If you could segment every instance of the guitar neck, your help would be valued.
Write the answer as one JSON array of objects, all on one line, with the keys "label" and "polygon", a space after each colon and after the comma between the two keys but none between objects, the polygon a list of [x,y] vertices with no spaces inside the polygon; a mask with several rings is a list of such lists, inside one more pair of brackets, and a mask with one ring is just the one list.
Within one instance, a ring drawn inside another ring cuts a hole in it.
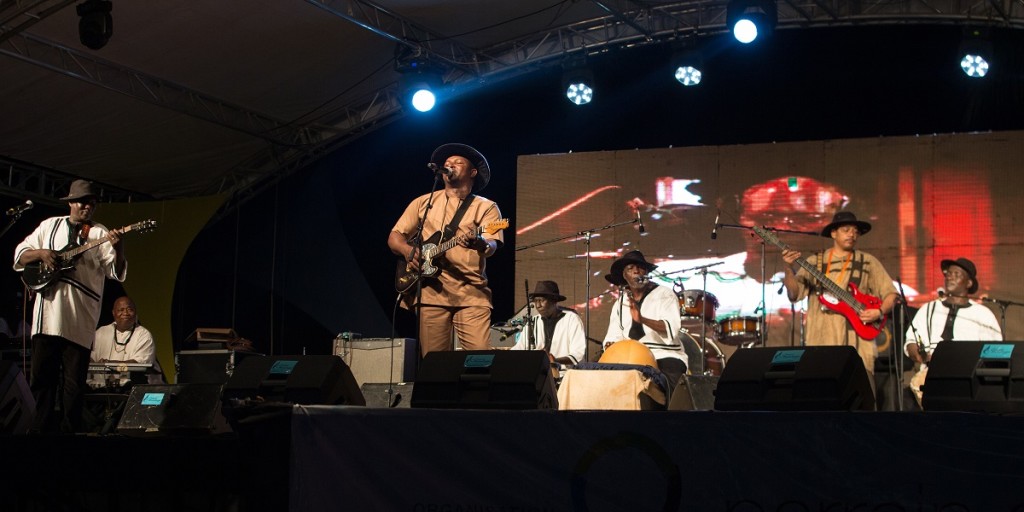
[{"label": "guitar neck", "polygon": [[[863,310],[863,305],[855,299],[850,292],[830,279],[815,266],[809,263],[806,259],[800,258],[795,261],[804,269],[832,295],[854,309],[855,311],[860,312]],[[754,231],[765,240],[784,250],[792,250],[789,246],[774,235],[761,228],[755,226]]]},{"label": "guitar neck", "polygon": [[435,255],[445,252],[467,239],[479,236],[483,232],[483,227],[477,227],[469,232],[451,239],[438,245]]},{"label": "guitar neck", "polygon": [[[67,250],[60,253],[59,256],[62,260],[68,261],[87,251],[99,246],[110,241],[107,237],[102,238],[93,240],[79,246]],[[121,231],[126,234],[134,229],[133,225],[122,227]]]}]

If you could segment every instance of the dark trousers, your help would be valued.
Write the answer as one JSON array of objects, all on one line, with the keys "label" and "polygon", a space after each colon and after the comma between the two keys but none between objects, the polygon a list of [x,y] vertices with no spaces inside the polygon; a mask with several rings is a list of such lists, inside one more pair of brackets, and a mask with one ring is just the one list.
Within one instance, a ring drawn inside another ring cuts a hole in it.
[{"label": "dark trousers", "polygon": [[667,399],[675,389],[683,375],[686,373],[686,365],[683,360],[675,358],[664,358],[657,360],[659,370],[664,374],[668,381],[668,389],[665,390]]},{"label": "dark trousers", "polygon": [[[49,335],[38,334],[32,337],[31,382],[30,387],[36,403],[37,411],[32,430],[45,433],[68,432],[78,432],[83,430],[83,396],[87,386],[86,381],[90,356],[90,350],[61,337]],[[60,415],[55,411],[60,396]]]}]

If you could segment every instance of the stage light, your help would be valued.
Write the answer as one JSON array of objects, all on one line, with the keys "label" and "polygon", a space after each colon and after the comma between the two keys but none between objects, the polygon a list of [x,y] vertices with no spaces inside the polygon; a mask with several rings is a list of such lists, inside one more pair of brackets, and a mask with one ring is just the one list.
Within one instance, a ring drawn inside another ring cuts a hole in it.
[{"label": "stage light", "polygon": [[984,78],[990,70],[990,61],[992,54],[992,45],[986,30],[979,28],[967,28],[959,48],[958,57],[961,69],[969,78]]},{"label": "stage light", "polygon": [[700,84],[703,77],[703,62],[699,51],[693,50],[678,50],[673,56],[672,60],[673,74],[675,79],[684,86],[695,86]]},{"label": "stage light", "polygon": [[778,20],[777,6],[773,0],[731,0],[727,5],[727,26],[737,40],[742,43],[748,44],[760,37],[768,37],[773,31]]},{"label": "stage light", "polygon": [[398,83],[398,94],[403,105],[410,106],[418,112],[429,112],[438,104],[443,87],[444,68],[434,63],[419,52],[413,51],[407,45],[400,44],[396,47],[395,58],[395,69],[400,75]]},{"label": "stage light", "polygon": [[80,18],[79,23],[79,33],[81,43],[90,49],[97,50],[105,46],[112,36],[112,5],[110,1],[104,0],[87,0],[75,8]]},{"label": "stage light", "polygon": [[578,106],[589,104],[592,100],[594,94],[593,75],[590,70],[577,68],[565,71],[563,74],[562,86],[566,97],[569,101]]}]

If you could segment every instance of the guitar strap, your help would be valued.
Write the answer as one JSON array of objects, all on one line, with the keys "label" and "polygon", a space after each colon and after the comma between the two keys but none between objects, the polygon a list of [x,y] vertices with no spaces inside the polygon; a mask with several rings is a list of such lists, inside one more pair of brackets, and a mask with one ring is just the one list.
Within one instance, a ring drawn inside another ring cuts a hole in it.
[{"label": "guitar strap", "polygon": [[451,239],[457,231],[458,226],[472,201],[477,197],[473,194],[469,194],[462,202],[449,223],[445,226],[442,234],[441,241]]},{"label": "guitar strap", "polygon": [[860,287],[864,271],[864,257],[863,252],[857,251],[856,256],[851,264],[851,275],[848,282]]}]

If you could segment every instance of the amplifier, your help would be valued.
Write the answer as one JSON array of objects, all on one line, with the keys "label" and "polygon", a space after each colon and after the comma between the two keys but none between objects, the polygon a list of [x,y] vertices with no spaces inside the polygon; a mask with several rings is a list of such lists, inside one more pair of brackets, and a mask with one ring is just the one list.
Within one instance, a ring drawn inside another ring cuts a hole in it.
[{"label": "amplifier", "polygon": [[417,339],[408,338],[367,338],[352,340],[339,336],[334,341],[333,354],[340,357],[347,364],[359,385],[366,383],[412,382],[415,378],[418,355]]}]

